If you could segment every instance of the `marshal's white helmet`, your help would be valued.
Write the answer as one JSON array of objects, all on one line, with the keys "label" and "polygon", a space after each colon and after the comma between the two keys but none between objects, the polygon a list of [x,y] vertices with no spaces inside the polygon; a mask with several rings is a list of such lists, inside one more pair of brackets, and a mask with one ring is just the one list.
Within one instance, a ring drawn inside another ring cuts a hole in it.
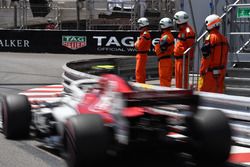
[{"label": "marshal's white helmet", "polygon": [[165,29],[171,27],[173,27],[173,23],[171,19],[166,17],[164,18],[162,18],[159,23],[161,29]]},{"label": "marshal's white helmet", "polygon": [[207,16],[205,20],[205,22],[207,30],[211,30],[212,28],[220,26],[221,22],[221,18],[217,15],[216,14],[212,14],[212,15]]},{"label": "marshal's white helmet", "polygon": [[147,18],[143,17],[139,19],[138,19],[137,23],[138,23],[139,28],[141,28],[145,27],[149,25],[149,20]]},{"label": "marshal's white helmet", "polygon": [[181,24],[186,23],[188,22],[189,18],[188,14],[184,11],[180,11],[176,13],[175,12],[174,19],[177,24]]}]

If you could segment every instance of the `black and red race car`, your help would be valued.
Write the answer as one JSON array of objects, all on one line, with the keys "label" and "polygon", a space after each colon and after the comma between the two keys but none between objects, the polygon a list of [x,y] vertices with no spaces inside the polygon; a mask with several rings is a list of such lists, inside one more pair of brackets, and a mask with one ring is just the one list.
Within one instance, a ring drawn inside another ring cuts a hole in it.
[{"label": "black and red race car", "polygon": [[193,94],[192,90],[173,89],[161,91],[135,88],[117,75],[111,74],[105,74],[97,79],[88,79],[73,81],[65,93],[62,94],[60,100],[53,102],[36,102],[36,107],[32,107],[26,96],[22,95],[9,95],[5,97],[2,103],[3,132],[8,139],[17,139],[27,137],[31,135],[44,142],[45,145],[56,149],[62,150],[66,152],[66,161],[70,167],[91,166],[94,164],[99,163],[108,156],[125,156],[142,149],[149,154],[153,154],[160,151],[164,151],[169,149],[190,154],[195,162],[202,162],[208,164],[219,164],[225,162],[230,154],[231,142],[231,130],[226,116],[220,110],[198,110],[199,100],[199,96]]}]

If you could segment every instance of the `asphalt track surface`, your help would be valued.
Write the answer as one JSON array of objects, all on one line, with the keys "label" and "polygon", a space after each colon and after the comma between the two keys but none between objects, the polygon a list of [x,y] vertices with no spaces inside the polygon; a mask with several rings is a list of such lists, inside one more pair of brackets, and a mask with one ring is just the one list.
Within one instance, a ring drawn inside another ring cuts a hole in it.
[{"label": "asphalt track surface", "polygon": [[76,60],[106,58],[117,57],[119,56],[105,55],[90,55],[68,54],[44,54],[22,53],[0,53],[0,92],[3,94],[10,94],[17,93],[30,88],[37,87],[43,85],[56,84],[60,84],[62,80],[61,76],[63,71],[62,66],[67,62]]},{"label": "asphalt track surface", "polygon": [[[61,76],[63,71],[62,66],[67,62],[75,60],[90,59],[118,57],[119,56],[105,55],[98,55],[54,54],[12,53],[0,53],[0,94],[17,94],[31,88],[39,87],[45,85],[56,84],[60,84],[62,80]],[[41,143],[33,139],[21,140],[22,141],[6,140],[2,133],[0,133],[0,167],[66,167],[67,165],[61,156],[59,156],[57,152],[43,148]],[[178,158],[173,154],[162,153],[157,155],[162,155],[161,157],[157,156],[153,157],[150,154],[149,156],[143,152],[136,153],[128,159],[117,160],[112,164],[108,163],[114,160],[112,159],[105,164],[99,165],[102,166],[129,167],[133,166],[165,167],[193,167],[193,163],[187,164],[182,163],[183,158]],[[233,165],[228,164],[223,166],[231,167]],[[160,157],[164,161],[159,161]],[[136,164],[132,161],[137,161]]]}]

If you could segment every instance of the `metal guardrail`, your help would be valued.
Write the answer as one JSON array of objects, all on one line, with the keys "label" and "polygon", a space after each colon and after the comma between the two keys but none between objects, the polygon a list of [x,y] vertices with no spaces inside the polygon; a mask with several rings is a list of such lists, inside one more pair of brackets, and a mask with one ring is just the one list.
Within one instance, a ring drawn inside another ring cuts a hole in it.
[{"label": "metal guardrail", "polygon": [[[86,78],[96,78],[97,75],[100,75],[104,73],[114,73],[119,75],[128,81],[135,81],[135,57],[126,57],[122,58],[115,58],[103,59],[83,60],[71,62],[66,63],[63,67],[64,71],[63,76],[64,81],[63,83],[65,87],[70,84],[71,80],[74,80]],[[146,68],[147,74],[146,73],[147,80],[153,80],[158,78],[158,63],[157,56],[148,56],[148,59]]]},{"label": "metal guardrail", "polygon": [[[194,92],[200,96],[200,109],[218,109],[224,112],[230,119],[230,125],[232,129],[233,133],[232,139],[233,139],[235,145],[250,147],[250,98],[248,97],[234,96],[222,94],[209,93],[201,92]],[[67,92],[67,88],[72,81],[80,79],[97,79],[101,73],[113,73],[120,74],[123,78],[127,78],[128,81],[131,81],[131,76],[134,76],[134,67],[131,62],[133,62],[132,59],[125,58],[123,59],[115,58],[113,59],[101,59],[81,61],[70,62],[66,63],[63,67],[64,72],[62,76],[65,89]],[[173,89],[177,88],[173,88],[163,87],[154,85],[142,84],[133,82],[129,82],[134,86],[143,89],[166,90]],[[93,68],[99,66],[111,65],[115,68],[106,69],[104,68],[99,69]],[[150,75],[155,75],[157,70],[155,66],[152,65],[152,71],[148,71]]]}]

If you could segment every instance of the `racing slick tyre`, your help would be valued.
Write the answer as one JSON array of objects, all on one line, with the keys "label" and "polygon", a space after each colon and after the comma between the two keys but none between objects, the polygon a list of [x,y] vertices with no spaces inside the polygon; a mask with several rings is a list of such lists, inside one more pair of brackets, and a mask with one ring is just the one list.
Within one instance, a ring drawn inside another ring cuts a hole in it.
[{"label": "racing slick tyre", "polygon": [[108,145],[109,137],[108,131],[104,124],[102,117],[96,114],[81,114],[83,115],[78,115],[71,117],[66,121],[65,125],[64,138],[64,142],[66,154],[66,160],[69,167],[87,167],[102,164],[105,157]]},{"label": "racing slick tyre", "polygon": [[8,95],[4,97],[3,96],[2,109],[3,128],[3,132],[6,137],[6,138],[11,139],[25,138],[29,136],[31,119],[31,107],[29,102],[26,96],[22,95]]},{"label": "racing slick tyre", "polygon": [[198,163],[205,164],[220,164],[225,162],[228,158],[230,153],[231,145],[231,131],[229,123],[227,118],[224,113],[218,110],[199,110],[194,116],[192,120],[192,127],[191,127],[194,150],[193,156]]}]

